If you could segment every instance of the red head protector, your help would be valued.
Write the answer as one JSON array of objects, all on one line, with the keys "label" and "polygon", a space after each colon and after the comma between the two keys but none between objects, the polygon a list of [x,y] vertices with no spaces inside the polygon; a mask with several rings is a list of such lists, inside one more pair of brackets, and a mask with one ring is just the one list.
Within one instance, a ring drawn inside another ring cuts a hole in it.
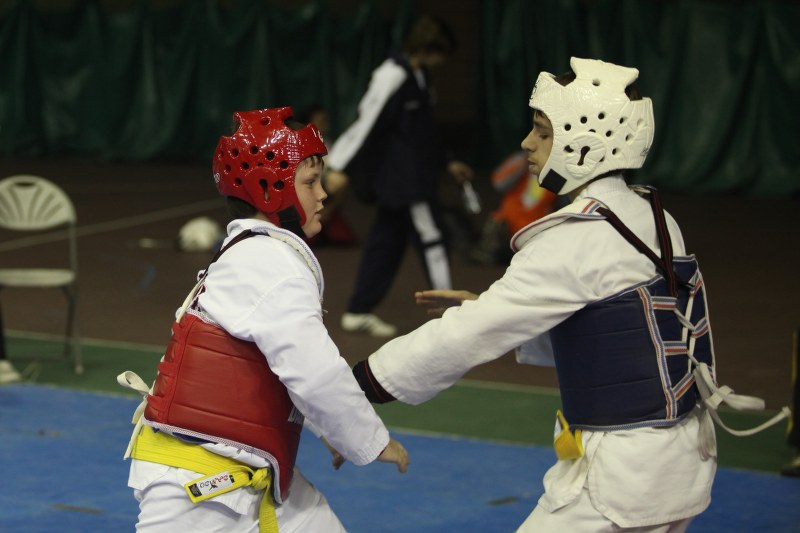
[{"label": "red head protector", "polygon": [[[323,156],[328,153],[318,129],[312,123],[296,131],[284,122],[293,115],[292,107],[284,107],[233,113],[234,119],[239,126],[233,135],[220,137],[212,164],[213,176],[220,194],[238,198],[248,203],[267,216],[270,222],[287,229],[298,229],[306,223],[305,213],[297,197],[294,181],[295,171],[302,160],[313,155]],[[269,198],[265,200],[265,190]]]}]

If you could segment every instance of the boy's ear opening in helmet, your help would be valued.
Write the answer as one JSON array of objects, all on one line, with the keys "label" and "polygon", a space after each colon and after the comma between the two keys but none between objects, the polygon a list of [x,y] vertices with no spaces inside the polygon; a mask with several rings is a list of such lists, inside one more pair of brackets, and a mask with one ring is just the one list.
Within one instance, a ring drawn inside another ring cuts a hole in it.
[{"label": "boy's ear opening in helmet", "polygon": [[[227,196],[226,201],[227,210],[231,219],[248,218],[253,218],[260,212],[254,206],[245,201],[235,197]],[[311,155],[300,162],[297,167],[295,174],[302,168],[308,166],[315,167],[324,165],[324,161],[322,157],[317,155]],[[265,200],[269,201],[268,185],[266,180],[260,180],[260,184],[264,190]],[[278,181],[273,184],[273,188],[277,190],[283,189],[284,185],[282,181]],[[294,215],[288,217],[288,219],[293,219]],[[299,217],[295,209],[295,215]]]}]

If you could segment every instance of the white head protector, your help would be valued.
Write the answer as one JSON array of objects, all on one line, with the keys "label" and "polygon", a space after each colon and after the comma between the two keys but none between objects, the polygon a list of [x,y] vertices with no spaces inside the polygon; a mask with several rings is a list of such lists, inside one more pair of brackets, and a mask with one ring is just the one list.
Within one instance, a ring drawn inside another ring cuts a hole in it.
[{"label": "white head protector", "polygon": [[565,86],[556,81],[553,74],[542,72],[538,77],[529,102],[530,107],[545,114],[553,125],[553,144],[551,153],[539,175],[539,181],[543,187],[557,194],[566,194],[598,176],[613,170],[641,168],[653,141],[654,127],[652,103],[649,98],[631,101],[625,93],[626,87],[638,78],[638,70],[590,59],[571,57],[570,64],[577,78]]}]

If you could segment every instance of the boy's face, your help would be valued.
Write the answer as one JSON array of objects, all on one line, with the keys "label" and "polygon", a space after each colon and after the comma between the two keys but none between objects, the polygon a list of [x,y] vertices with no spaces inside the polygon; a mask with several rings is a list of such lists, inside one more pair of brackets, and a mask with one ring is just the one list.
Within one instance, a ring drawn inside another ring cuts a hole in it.
[{"label": "boy's face", "polygon": [[521,143],[521,147],[526,151],[531,175],[538,176],[548,159],[552,150],[553,142],[553,134],[552,125],[549,119],[543,113],[536,111],[533,118],[533,128],[527,136]]},{"label": "boy's face", "polygon": [[312,164],[311,160],[304,160],[297,168],[294,182],[296,194],[305,214],[306,221],[302,228],[307,238],[311,238],[320,232],[322,228],[320,217],[320,213],[323,207],[323,201],[328,197],[321,184],[321,178],[323,170],[323,162]]}]

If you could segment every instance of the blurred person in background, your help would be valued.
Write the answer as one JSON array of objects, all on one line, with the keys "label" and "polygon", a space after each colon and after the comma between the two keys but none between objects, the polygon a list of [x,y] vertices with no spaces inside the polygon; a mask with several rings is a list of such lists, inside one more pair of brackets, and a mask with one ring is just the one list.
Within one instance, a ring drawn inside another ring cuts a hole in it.
[{"label": "blurred person in background", "polygon": [[558,196],[540,186],[535,176],[530,173],[526,153],[518,150],[507,157],[495,168],[490,177],[493,188],[503,195],[499,206],[483,224],[479,242],[469,253],[469,258],[481,264],[492,265],[506,265],[511,260],[512,252],[508,244],[511,237],[530,223],[552,212],[556,207]]},{"label": "blurred person in background", "polygon": [[394,336],[398,329],[373,313],[387,294],[402,262],[409,238],[420,256],[431,287],[435,289],[452,289],[446,237],[441,218],[439,195],[439,177],[445,170],[459,183],[473,178],[472,167],[453,158],[443,146],[433,115],[434,94],[428,71],[439,66],[455,52],[456,41],[450,28],[441,19],[423,15],[413,24],[402,51],[391,54],[373,73],[369,86],[358,107],[358,117],[334,143],[326,160],[330,168],[329,177],[338,183],[349,182],[358,198],[376,204],[376,212],[362,253],[354,290],[340,324],[344,330],[380,337]]}]

